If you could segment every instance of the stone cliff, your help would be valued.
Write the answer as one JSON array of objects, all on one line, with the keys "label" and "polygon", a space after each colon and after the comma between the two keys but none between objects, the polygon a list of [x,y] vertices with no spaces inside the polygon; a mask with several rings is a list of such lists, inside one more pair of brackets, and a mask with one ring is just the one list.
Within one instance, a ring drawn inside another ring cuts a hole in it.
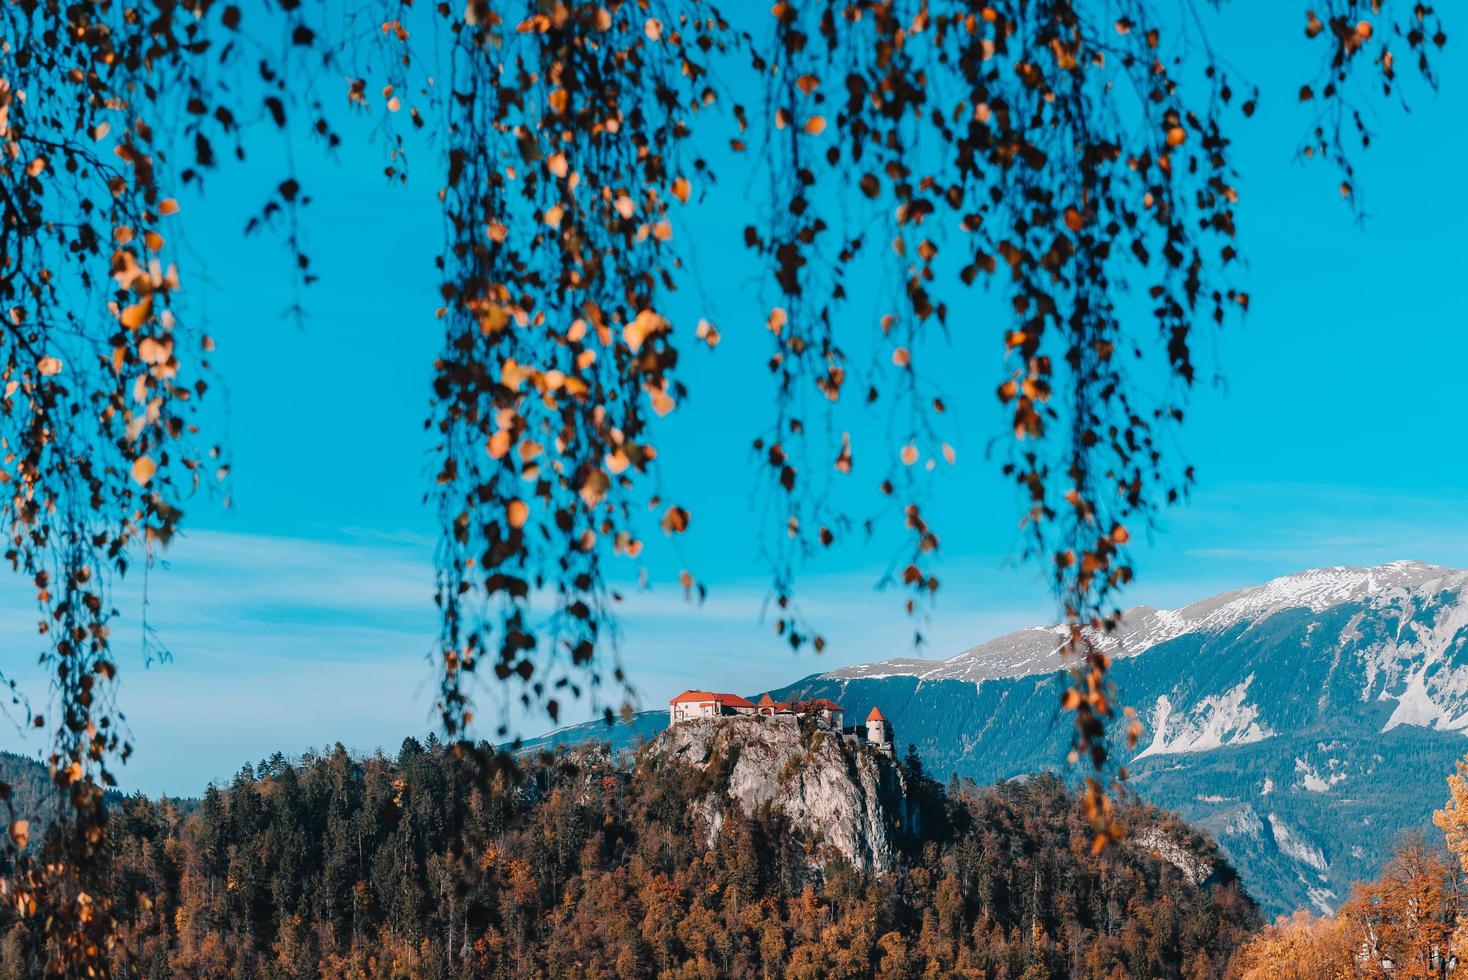
[{"label": "stone cliff", "polygon": [[900,847],[921,834],[921,809],[910,792],[905,772],[894,760],[871,747],[846,741],[835,730],[810,722],[742,716],[679,722],[653,739],[640,752],[638,765],[684,764],[710,778],[710,789],[699,804],[711,837],[717,834],[729,805],[748,815],[766,804],[784,814],[798,831],[818,838],[860,869],[882,874],[895,868]]}]

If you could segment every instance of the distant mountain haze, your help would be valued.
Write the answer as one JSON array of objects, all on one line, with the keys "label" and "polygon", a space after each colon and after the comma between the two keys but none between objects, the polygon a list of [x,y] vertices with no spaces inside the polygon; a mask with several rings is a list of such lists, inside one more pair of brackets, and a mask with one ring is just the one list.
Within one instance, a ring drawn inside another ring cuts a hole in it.
[{"label": "distant mountain haze", "polygon": [[[1379,566],[1319,568],[1202,600],[1176,610],[1131,608],[1104,643],[1116,659],[1112,672],[1121,704],[1136,708],[1146,731],[1135,750],[1116,749],[1133,792],[1212,832],[1263,909],[1272,914],[1300,907],[1329,910],[1345,898],[1351,882],[1375,875],[1401,830],[1426,827],[1446,796],[1445,778],[1468,748],[1468,572],[1404,560]],[[1041,626],[1010,633],[941,660],[900,658],[813,675],[773,692],[776,698],[830,697],[856,718],[877,704],[892,723],[899,750],[913,743],[930,772],[990,782],[1042,771],[1065,771],[1072,721],[1059,709],[1062,627]],[[552,736],[562,742],[591,737],[626,744],[665,724],[666,711],[638,714],[634,727],[587,725]]]}]

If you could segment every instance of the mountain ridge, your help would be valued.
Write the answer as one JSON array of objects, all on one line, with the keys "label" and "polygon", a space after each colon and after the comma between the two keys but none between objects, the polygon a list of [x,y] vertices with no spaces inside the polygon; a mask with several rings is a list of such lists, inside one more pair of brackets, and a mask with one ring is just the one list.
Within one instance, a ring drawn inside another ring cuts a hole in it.
[{"label": "mountain ridge", "polygon": [[[1375,875],[1395,833],[1425,826],[1445,795],[1444,779],[1468,747],[1468,572],[1417,562],[1395,562],[1380,566],[1313,569],[1200,600],[1176,610],[1130,609],[1109,644],[1116,654],[1111,673],[1122,703],[1136,707],[1146,730],[1135,750],[1116,752],[1136,793],[1213,832],[1265,909],[1274,914],[1305,905],[1325,912],[1343,899],[1352,881]],[[1044,770],[1065,772],[1071,721],[1060,709],[1059,633],[1051,626],[1046,647],[1034,646],[1035,629],[998,638],[941,661],[891,661],[808,676],[775,693],[783,697],[829,697],[856,711],[880,702],[901,742],[912,740],[934,769],[987,782]],[[1035,656],[1015,656],[1017,634]]]},{"label": "mountain ridge", "polygon": [[[1097,638],[1100,645],[1115,657],[1134,656],[1183,633],[1200,629],[1223,629],[1247,615],[1271,614],[1286,608],[1306,607],[1316,611],[1387,588],[1418,587],[1449,578],[1460,587],[1468,583],[1468,571],[1409,560],[1399,560],[1375,566],[1328,566],[1277,577],[1260,585],[1231,590],[1171,610],[1142,605],[1125,609],[1114,632]],[[1065,666],[1061,653],[1070,627],[1061,624],[1031,626],[991,639],[943,659],[896,658],[824,672],[821,676],[835,678],[915,676],[925,679],[982,680],[1047,672]]]},{"label": "mountain ridge", "polygon": [[[1445,799],[1445,778],[1468,747],[1468,570],[1400,560],[1379,566],[1314,568],[1199,600],[1170,611],[1138,606],[1122,615],[1122,628],[1105,640],[1116,655],[1111,672],[1122,704],[1136,707],[1145,731],[1135,749],[1114,752],[1130,772],[1129,789],[1212,833],[1266,911],[1277,915],[1303,906],[1326,912],[1344,899],[1352,882],[1376,876],[1396,833],[1429,827],[1431,811]],[[1017,630],[938,661],[898,658],[810,675],[771,692],[778,699],[831,697],[856,718],[877,704],[892,723],[898,749],[914,744],[931,772],[990,783],[1047,771],[1076,776],[1067,762],[1072,718],[1060,710],[1060,627]],[[555,741],[596,740],[631,745],[666,725],[663,711],[635,715],[636,727],[589,725],[581,732],[556,732]]]}]

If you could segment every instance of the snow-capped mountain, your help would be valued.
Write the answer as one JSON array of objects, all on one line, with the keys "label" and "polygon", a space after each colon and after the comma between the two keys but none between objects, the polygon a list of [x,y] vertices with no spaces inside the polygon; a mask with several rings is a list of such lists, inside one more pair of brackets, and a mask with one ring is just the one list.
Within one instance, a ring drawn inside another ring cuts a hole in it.
[{"label": "snow-capped mountain", "polygon": [[[1106,642],[1116,658],[1112,673],[1121,703],[1136,707],[1147,731],[1126,762],[1135,792],[1211,830],[1236,864],[1252,894],[1272,913],[1303,905],[1329,909],[1343,899],[1352,881],[1374,874],[1398,831],[1427,826],[1431,810],[1442,805],[1455,759],[1468,752],[1468,572],[1406,561],[1369,568],[1318,568],[1174,609],[1132,608]],[[943,660],[896,659],[814,675],[776,694],[834,698],[858,715],[877,703],[894,724],[899,743],[914,743],[930,771],[989,781],[1062,766],[1071,724],[1059,708],[1062,629],[1043,625],[991,640]]]}]

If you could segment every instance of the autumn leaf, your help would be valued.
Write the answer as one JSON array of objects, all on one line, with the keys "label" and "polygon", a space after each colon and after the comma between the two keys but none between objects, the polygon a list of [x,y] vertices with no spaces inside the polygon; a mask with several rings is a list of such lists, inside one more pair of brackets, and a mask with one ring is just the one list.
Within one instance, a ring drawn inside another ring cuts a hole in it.
[{"label": "autumn leaf", "polygon": [[634,353],[638,351],[650,336],[660,334],[668,329],[668,322],[650,309],[643,309],[623,329],[623,339]]},{"label": "autumn leaf", "polygon": [[61,360],[54,356],[44,356],[37,363],[37,369],[42,376],[53,376],[60,373],[63,369],[63,364]]},{"label": "autumn leaf", "polygon": [[137,303],[124,308],[119,317],[120,325],[129,330],[136,330],[146,322],[151,314],[153,299],[150,294]]},{"label": "autumn leaf", "polygon": [[661,520],[661,526],[666,533],[671,534],[683,533],[687,528],[690,517],[689,513],[686,509],[675,506],[669,506]]},{"label": "autumn leaf", "polygon": [[146,486],[153,478],[157,469],[157,465],[149,455],[141,455],[134,460],[131,467],[132,480],[141,486]]}]

